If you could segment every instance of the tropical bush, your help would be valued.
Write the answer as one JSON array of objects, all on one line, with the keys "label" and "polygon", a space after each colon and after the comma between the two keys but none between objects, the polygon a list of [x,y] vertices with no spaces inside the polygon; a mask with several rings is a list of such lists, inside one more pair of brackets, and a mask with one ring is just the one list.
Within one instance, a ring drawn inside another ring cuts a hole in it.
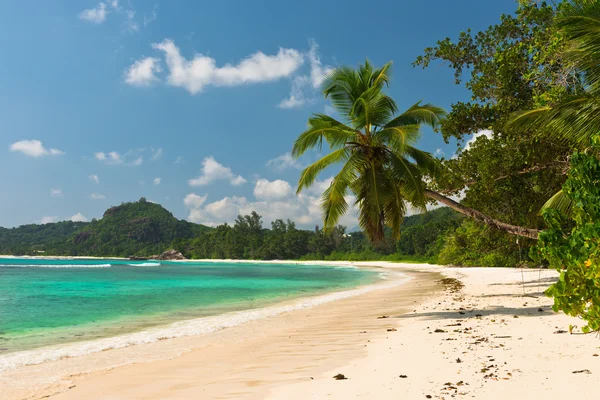
[{"label": "tropical bush", "polygon": [[568,178],[563,187],[563,194],[573,202],[569,218],[558,210],[550,208],[545,210],[543,215],[548,228],[541,233],[535,255],[547,260],[551,266],[560,272],[559,280],[547,289],[546,294],[554,298],[553,309],[583,319],[586,324],[580,329],[584,332],[600,331],[600,162],[595,155],[579,152],[573,155]]}]

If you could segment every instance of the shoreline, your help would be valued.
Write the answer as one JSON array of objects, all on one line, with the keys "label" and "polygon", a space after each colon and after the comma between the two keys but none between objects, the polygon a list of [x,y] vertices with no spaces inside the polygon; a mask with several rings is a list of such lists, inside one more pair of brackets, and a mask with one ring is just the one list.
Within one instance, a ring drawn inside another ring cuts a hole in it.
[{"label": "shoreline", "polygon": [[[7,398],[24,398],[23,395],[37,397],[58,391],[55,386],[63,387],[64,376],[87,374],[145,361],[146,357],[131,357],[131,354],[143,352],[142,347],[147,347],[149,352],[157,349],[150,349],[158,344],[167,344],[149,359],[168,359],[184,353],[198,345],[191,343],[197,338],[200,343],[213,337],[218,340],[221,332],[261,321],[276,319],[282,315],[310,310],[314,308],[372,292],[391,288],[406,284],[411,278],[402,272],[391,274],[394,279],[381,279],[374,283],[364,284],[354,288],[304,296],[294,299],[280,301],[265,307],[176,322],[171,324],[122,335],[30,350],[6,354],[0,369],[0,380],[7,383]],[[348,267],[346,263],[318,263],[318,265]],[[107,353],[115,353],[117,361],[103,359]],[[38,383],[31,379],[31,375],[37,375],[40,379]],[[371,265],[368,269],[376,269],[380,274],[384,271]],[[270,263],[287,264],[297,263],[274,261]],[[81,368],[84,363],[93,367]],[[28,360],[23,366],[23,359]],[[229,260],[218,260],[223,263]]]},{"label": "shoreline", "polygon": [[[431,397],[436,399],[465,398],[498,399],[507,397],[561,399],[572,394],[574,386],[581,395],[595,395],[600,367],[600,341],[593,335],[568,335],[568,326],[579,321],[551,311],[551,300],[541,293],[557,276],[556,271],[496,268],[446,268],[434,265],[375,262],[356,262],[337,265],[374,268],[387,272],[403,272],[414,277],[408,284],[370,292],[305,309],[296,310],[235,326],[213,334],[160,341],[152,344],[102,352],[94,355],[23,368],[21,377],[29,380],[29,386],[8,394],[7,399],[20,398],[35,399],[50,395],[52,399],[170,398],[275,399],[368,398],[386,399]],[[63,379],[40,388],[49,369],[61,372]],[[124,365],[102,368],[103,363],[120,358],[129,359]],[[340,373],[349,379],[337,381],[331,377]],[[80,368],[74,360],[85,361],[87,370]],[[439,281],[442,277],[449,278],[441,288]]]}]

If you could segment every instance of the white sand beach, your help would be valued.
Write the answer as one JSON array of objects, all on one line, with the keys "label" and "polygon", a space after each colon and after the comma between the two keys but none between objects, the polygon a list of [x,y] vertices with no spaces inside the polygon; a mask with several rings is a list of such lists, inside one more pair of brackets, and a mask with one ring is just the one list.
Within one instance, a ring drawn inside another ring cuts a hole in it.
[{"label": "white sand beach", "polygon": [[[557,275],[554,271],[478,268],[448,268],[430,265],[370,262],[353,265],[381,267],[383,271],[403,271],[412,277],[410,282],[246,323],[206,335],[172,339],[19,368],[0,374],[2,399],[35,399],[49,396],[53,399],[265,399],[346,399],[353,398],[376,399],[525,398],[563,399],[572,395],[576,384],[578,396],[593,396],[600,385],[600,340],[596,335],[568,334],[569,324],[581,325],[580,321],[551,311],[552,301],[541,293]],[[442,278],[458,279],[464,287],[451,280],[441,283]],[[343,374],[346,379],[334,380],[336,374]]]}]

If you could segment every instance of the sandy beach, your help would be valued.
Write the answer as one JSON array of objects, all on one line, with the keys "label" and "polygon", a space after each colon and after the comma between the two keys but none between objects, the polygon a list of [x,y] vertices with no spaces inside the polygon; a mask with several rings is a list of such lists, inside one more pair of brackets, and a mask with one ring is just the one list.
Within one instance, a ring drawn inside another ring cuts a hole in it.
[{"label": "sandy beach", "polygon": [[[552,312],[551,301],[541,293],[557,275],[554,271],[507,269],[449,268],[420,264],[379,263],[372,262],[354,264],[381,267],[383,271],[402,271],[412,278],[407,284],[386,287],[336,301],[253,321],[206,335],[172,339],[19,368],[0,375],[2,399],[35,399],[49,396],[53,399],[214,399],[324,399],[370,398],[375,399],[464,398],[493,399],[505,397],[559,399],[572,394],[576,385],[578,395],[589,396],[596,392],[600,379],[600,339],[595,335],[569,335],[569,324],[579,325],[577,320]],[[346,379],[334,380],[336,374],[343,374]]]}]

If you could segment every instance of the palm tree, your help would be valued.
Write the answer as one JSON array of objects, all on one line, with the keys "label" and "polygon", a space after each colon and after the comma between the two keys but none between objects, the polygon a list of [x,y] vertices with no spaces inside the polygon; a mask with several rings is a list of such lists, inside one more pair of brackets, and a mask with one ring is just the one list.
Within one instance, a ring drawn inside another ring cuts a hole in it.
[{"label": "palm tree", "polygon": [[[556,22],[565,40],[565,50],[562,55],[566,61],[571,63],[573,69],[579,76],[583,84],[583,89],[568,97],[559,104],[516,113],[509,124],[513,127],[524,129],[536,129],[548,139],[582,150],[587,150],[592,147],[600,132],[600,34],[600,3],[596,0],[575,0],[566,4],[563,12]],[[568,214],[573,203],[560,191],[547,201],[543,208],[556,208]]]},{"label": "palm tree", "polygon": [[336,69],[323,81],[323,91],[345,123],[325,114],[315,114],[308,120],[308,129],[299,136],[294,144],[292,155],[297,158],[310,149],[321,148],[324,140],[329,145],[331,152],[303,170],[298,185],[298,193],[313,184],[319,174],[325,169],[335,164],[342,164],[340,171],[334,176],[330,185],[322,195],[323,218],[326,230],[332,228],[349,208],[349,191],[354,195],[354,201],[359,209],[359,223],[370,240],[377,242],[383,240],[385,224],[389,227],[395,237],[399,237],[401,221],[409,205],[425,211],[426,198],[438,201],[462,213],[511,233],[529,237],[537,238],[538,230],[505,224],[464,206],[438,193],[426,188],[426,180],[435,178],[438,172],[438,161],[429,153],[413,147],[420,135],[420,126],[425,124],[435,128],[445,114],[444,110],[430,104],[416,103],[402,114],[395,116],[398,109],[396,104],[383,90],[389,83],[390,62],[377,70],[367,61],[357,69],[342,67]]}]

